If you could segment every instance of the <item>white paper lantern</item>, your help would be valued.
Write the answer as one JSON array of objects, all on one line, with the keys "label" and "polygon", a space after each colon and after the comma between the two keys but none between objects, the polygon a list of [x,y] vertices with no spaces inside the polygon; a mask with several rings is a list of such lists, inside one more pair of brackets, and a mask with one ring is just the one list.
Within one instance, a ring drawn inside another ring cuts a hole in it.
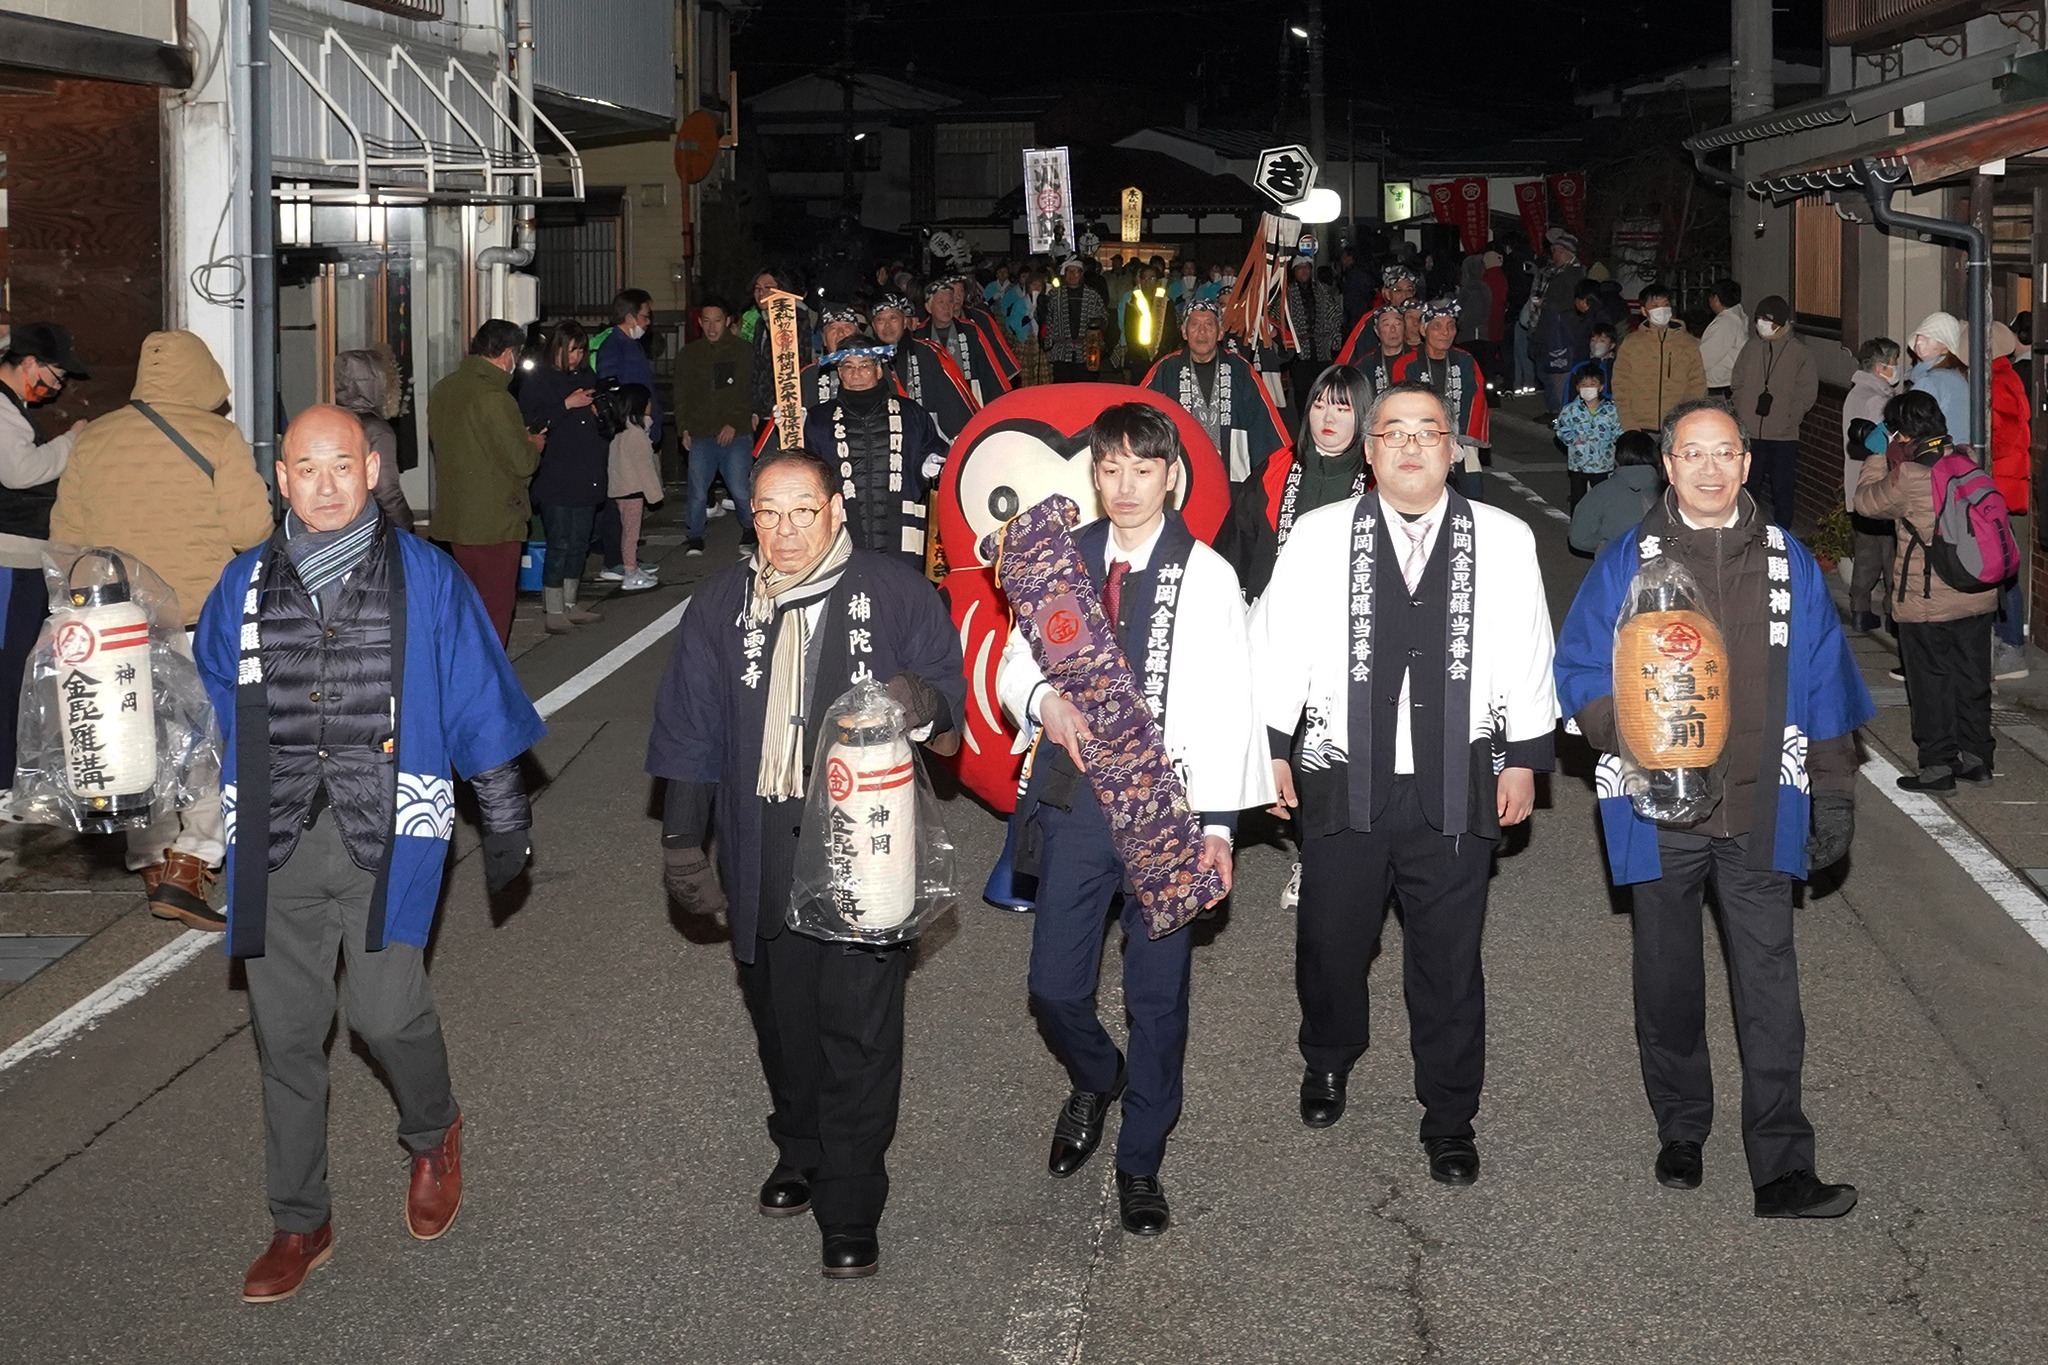
[{"label": "white paper lantern", "polygon": [[890,718],[858,715],[841,718],[824,767],[828,794],[826,840],[834,906],[851,927],[863,931],[887,930],[901,924],[915,911],[917,884],[916,814],[917,776],[912,746]]},{"label": "white paper lantern", "polygon": [[117,569],[115,582],[69,589],[68,605],[52,614],[57,713],[62,729],[66,783],[77,798],[87,829],[110,830],[123,826],[152,807],[157,776],[157,742],[150,651],[150,621],[143,608],[131,600],[129,581],[116,556],[107,555]]}]

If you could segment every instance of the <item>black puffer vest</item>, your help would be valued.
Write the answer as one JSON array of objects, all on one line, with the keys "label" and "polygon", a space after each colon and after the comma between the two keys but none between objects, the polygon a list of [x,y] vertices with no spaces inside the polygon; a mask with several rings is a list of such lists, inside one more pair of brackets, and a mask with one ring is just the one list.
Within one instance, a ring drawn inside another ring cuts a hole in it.
[{"label": "black puffer vest", "polygon": [[[847,508],[850,533],[857,548],[896,555],[901,549],[902,504],[907,492],[889,490],[890,450],[887,402],[875,401],[857,406],[843,394],[839,403],[844,416],[848,454],[853,467],[852,480],[855,495]],[[904,484],[907,489],[916,474],[906,466],[911,456],[905,454]]]},{"label": "black puffer vest", "polygon": [[269,866],[274,871],[285,864],[319,801],[331,808],[353,862],[367,870],[379,869],[391,831],[395,798],[393,691],[391,659],[390,556],[396,552],[388,526],[381,525],[368,554],[344,580],[328,589],[332,599],[324,618],[284,553],[273,555],[259,591],[261,655],[268,703],[271,780]]}]

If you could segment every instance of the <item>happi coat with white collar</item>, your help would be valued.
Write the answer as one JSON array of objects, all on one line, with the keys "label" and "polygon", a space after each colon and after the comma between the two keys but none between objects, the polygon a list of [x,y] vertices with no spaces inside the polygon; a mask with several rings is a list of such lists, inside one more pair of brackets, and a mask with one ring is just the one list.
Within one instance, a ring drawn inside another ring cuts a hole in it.
[{"label": "happi coat with white collar", "polygon": [[[1187,789],[1191,807],[1197,814],[1234,813],[1273,801],[1273,779],[1253,701],[1245,609],[1234,571],[1212,548],[1196,540],[1178,513],[1170,510],[1146,569],[1128,575],[1122,587],[1126,625],[1119,641],[1142,687],[1149,662],[1162,664],[1164,708],[1163,733],[1169,757]],[[1036,728],[1027,711],[1031,696],[1046,679],[1020,629],[1013,625],[997,674],[998,700],[1020,730],[1017,747],[1022,750]],[[1075,532],[1074,541],[1099,589],[1105,577],[1112,524],[1103,517]],[[1153,646],[1154,632],[1164,632],[1166,650]],[[1180,572],[1161,576],[1170,564]]]},{"label": "happi coat with white collar", "polygon": [[1277,759],[1291,752],[1300,804],[1296,817],[1305,836],[1372,827],[1373,746],[1397,744],[1392,710],[1354,703],[1399,686],[1399,669],[1409,669],[1412,695],[1444,700],[1442,763],[1429,762],[1421,725],[1413,732],[1417,774],[1439,773],[1442,786],[1420,792],[1432,825],[1445,835],[1498,836],[1497,777],[1506,767],[1550,768],[1558,713],[1552,676],[1553,639],[1532,532],[1511,514],[1449,494],[1424,576],[1443,574],[1446,617],[1440,651],[1432,657],[1391,658],[1378,646],[1374,601],[1392,601],[1406,592],[1393,542],[1393,517],[1374,491],[1301,516],[1251,617],[1251,657],[1260,713]]},{"label": "happi coat with white collar", "polygon": [[1230,482],[1236,485],[1263,471],[1270,457],[1288,444],[1277,409],[1255,369],[1245,359],[1219,347],[1209,388],[1202,387],[1199,368],[1184,348],[1159,358],[1142,382],[1144,386],[1177,402],[1207,431],[1224,461]]}]

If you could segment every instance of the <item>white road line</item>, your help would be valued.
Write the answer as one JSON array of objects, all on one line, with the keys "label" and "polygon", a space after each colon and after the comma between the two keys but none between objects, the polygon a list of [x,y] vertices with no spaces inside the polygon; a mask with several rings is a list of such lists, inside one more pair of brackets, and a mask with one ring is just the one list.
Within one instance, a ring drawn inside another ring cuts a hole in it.
[{"label": "white road line", "polygon": [[545,720],[583,695],[672,631],[679,622],[691,599],[686,598],[633,635],[536,701],[535,708]]},{"label": "white road line", "polygon": [[[195,931],[185,933],[63,1011],[0,1054],[0,1072],[57,1047],[143,995],[220,941],[220,935]],[[686,599],[535,702],[536,709],[545,719],[571,704],[675,629],[690,601]]]},{"label": "white road line", "polygon": [[1939,801],[1924,794],[1900,791],[1895,784],[1901,771],[1883,757],[1873,754],[1862,764],[1862,775],[1922,830],[2037,943],[2048,950],[2048,901],[1984,844]]},{"label": "white road line", "polygon": [[141,996],[209,948],[220,944],[220,935],[191,930],[157,950],[0,1053],[0,1071],[4,1071],[33,1056],[50,1051],[104,1017]]},{"label": "white road line", "polygon": [[1550,517],[1568,524],[1571,518],[1569,513],[1554,506],[1512,474],[1499,469],[1490,471],[1492,476],[1503,482]]}]

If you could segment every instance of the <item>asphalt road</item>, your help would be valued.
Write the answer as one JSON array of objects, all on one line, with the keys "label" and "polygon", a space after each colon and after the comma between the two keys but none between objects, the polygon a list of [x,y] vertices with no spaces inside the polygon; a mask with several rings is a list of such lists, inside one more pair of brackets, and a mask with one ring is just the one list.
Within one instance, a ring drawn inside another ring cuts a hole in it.
[{"label": "asphalt road", "polygon": [[[1276,845],[1246,847],[1229,915],[1199,927],[1185,1113],[1163,1169],[1176,1224],[1153,1242],[1120,1233],[1106,1155],[1069,1182],[1045,1176],[1044,1149],[1065,1085],[1025,1006],[1028,919],[966,902],[926,937],[908,993],[908,1070],[879,1278],[825,1283],[810,1220],[763,1220],[751,1201],[772,1159],[751,1035],[718,932],[673,918],[660,889],[652,794],[639,766],[662,649],[657,646],[559,712],[538,752],[537,865],[524,902],[487,905],[467,832],[450,876],[433,969],[466,1123],[467,1205],[449,1237],[418,1245],[401,1226],[404,1173],[389,1099],[360,1050],[336,1041],[332,1126],[337,1252],[294,1301],[257,1308],[239,1302],[240,1274],[267,1237],[255,1053],[237,975],[211,953],[54,1053],[0,1073],[0,1358],[10,1361],[965,1362],[1899,1362],[2048,1360],[2048,1191],[2036,1136],[2048,1110],[2048,958],[1923,831],[1866,785],[1850,872],[1808,896],[1799,931],[1809,1037],[1807,1092],[1825,1178],[1858,1183],[1864,1200],[1846,1220],[1806,1224],[1754,1220],[1734,1120],[1740,1075],[1722,987],[1713,986],[1710,1032],[1726,1122],[1707,1147],[1704,1188],[1674,1193],[1651,1180],[1655,1140],[1635,1061],[1629,995],[1629,924],[1606,889],[1584,751],[1574,747],[1497,869],[1489,926],[1490,1068],[1480,1121],[1483,1179],[1458,1191],[1428,1181],[1415,1135],[1395,928],[1374,971],[1376,1044],[1355,1072],[1344,1122],[1314,1133],[1297,1121],[1291,916],[1276,907],[1289,859]],[[520,669],[538,697],[682,598],[685,583],[614,603],[604,626],[527,650]],[[1565,478],[1536,427],[1502,421],[1499,467],[1561,505]],[[1561,611],[1581,572],[1555,519],[1508,489],[1494,498],[1535,524],[1553,603]],[[970,891],[999,849],[1001,824],[968,799],[947,810]],[[2048,774],[2016,752],[1998,791],[2048,796]],[[693,572],[732,551],[729,520]],[[1104,1016],[1117,1009],[1112,943]]]}]

